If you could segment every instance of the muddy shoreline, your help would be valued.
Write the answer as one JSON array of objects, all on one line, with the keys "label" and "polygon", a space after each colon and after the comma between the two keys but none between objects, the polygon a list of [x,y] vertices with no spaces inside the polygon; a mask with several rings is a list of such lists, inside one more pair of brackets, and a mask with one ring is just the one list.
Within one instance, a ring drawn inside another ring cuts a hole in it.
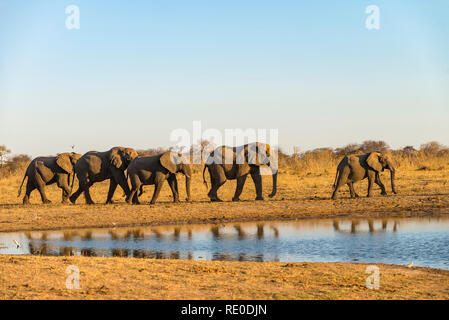
[{"label": "muddy shoreline", "polygon": [[0,232],[43,231],[71,229],[136,227],[193,224],[215,224],[236,222],[267,221],[292,221],[306,219],[358,218],[396,218],[449,215],[449,199],[437,205],[426,197],[415,196],[405,204],[397,206],[392,198],[377,198],[357,200],[343,200],[333,203],[328,200],[268,201],[263,202],[247,201],[238,203],[226,202],[217,204],[213,203],[195,203],[181,204],[164,203],[152,206],[146,205],[132,206],[125,204],[86,206],[88,205],[58,205],[0,206]]}]

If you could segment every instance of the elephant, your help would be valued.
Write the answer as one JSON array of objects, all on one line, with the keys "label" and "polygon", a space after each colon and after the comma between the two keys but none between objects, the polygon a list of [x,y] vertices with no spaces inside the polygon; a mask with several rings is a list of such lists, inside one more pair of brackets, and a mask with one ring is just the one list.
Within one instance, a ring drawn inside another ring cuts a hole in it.
[{"label": "elephant", "polygon": [[[157,156],[139,156],[132,161],[128,167],[127,174],[131,182],[131,191],[130,195],[127,199],[127,203],[139,204],[138,196],[142,194],[142,189],[143,185],[155,185],[153,196],[150,204],[154,204],[157,200],[163,184],[165,180],[167,180],[172,192],[174,202],[179,202],[179,197],[178,186],[176,177],[176,173],[181,172],[185,175],[186,181],[185,179],[187,197],[187,201],[191,201],[191,195],[190,191],[191,187],[192,168],[187,158],[180,154],[169,151]],[[140,194],[138,195],[137,192],[140,188]]]},{"label": "elephant", "polygon": [[109,189],[107,197],[106,204],[111,204],[114,193],[119,184],[127,197],[129,197],[130,191],[129,186],[124,173],[131,161],[138,156],[137,152],[131,148],[115,147],[107,151],[103,152],[93,151],[88,152],[81,157],[75,166],[75,172],[79,182],[79,188],[70,198],[71,203],[75,203],[79,196],[84,192],[85,198],[87,204],[94,204],[94,203],[90,195],[89,189],[94,183],[103,181],[109,179],[110,181]]},{"label": "elephant", "polygon": [[76,153],[63,153],[53,157],[38,157],[32,160],[28,166],[20,187],[18,194],[18,198],[20,196],[25,179],[28,178],[26,189],[26,193],[23,199],[23,204],[29,204],[29,198],[31,193],[34,189],[38,189],[43,203],[51,203],[45,193],[45,186],[50,184],[57,183],[57,186],[63,190],[62,195],[62,203],[66,203],[71,192],[71,188],[69,188],[71,174],[74,180],[74,168],[76,163],[81,157],[81,155]]},{"label": "elephant", "polygon": [[335,201],[339,188],[346,184],[348,185],[350,192],[351,198],[355,198],[359,197],[354,188],[353,183],[360,181],[368,177],[368,197],[372,197],[372,187],[375,182],[381,189],[381,195],[387,195],[385,187],[380,178],[380,173],[386,169],[390,170],[392,193],[397,194],[395,186],[395,169],[388,157],[378,152],[373,152],[361,155],[352,155],[344,157],[341,161],[338,166],[334,184],[334,191],[332,197]]},{"label": "elephant", "polygon": [[204,176],[207,167],[209,172],[211,181],[211,187],[208,196],[212,202],[220,202],[222,201],[217,194],[218,189],[228,180],[237,180],[237,184],[234,196],[232,201],[238,201],[243,189],[248,174],[250,174],[256,189],[256,200],[264,200],[262,193],[262,188],[261,165],[269,165],[273,181],[272,192],[269,196],[270,198],[275,196],[277,191],[277,174],[278,176],[277,157],[269,144],[256,142],[237,147],[221,146],[212,151],[206,161],[203,171],[203,181],[207,188],[207,183]]}]

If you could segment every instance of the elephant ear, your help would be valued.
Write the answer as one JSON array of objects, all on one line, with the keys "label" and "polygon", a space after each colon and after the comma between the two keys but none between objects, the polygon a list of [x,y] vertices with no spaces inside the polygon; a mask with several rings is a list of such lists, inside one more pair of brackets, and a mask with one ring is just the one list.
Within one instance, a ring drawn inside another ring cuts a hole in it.
[{"label": "elephant ear", "polygon": [[260,165],[258,153],[259,152],[257,143],[253,143],[246,145],[244,148],[245,159],[246,159],[248,164],[255,165]]},{"label": "elephant ear", "polygon": [[376,152],[372,152],[368,157],[366,161],[369,167],[378,172],[381,172],[383,168],[380,162],[379,161],[380,153]]},{"label": "elephant ear", "polygon": [[71,161],[74,166],[76,163],[82,156],[81,154],[73,153],[71,155]]},{"label": "elephant ear", "polygon": [[64,154],[59,154],[56,158],[56,164],[67,173],[71,173],[73,170],[73,165],[71,161],[70,155],[66,153],[62,153]]},{"label": "elephant ear", "polygon": [[260,143],[261,142],[256,142],[254,143],[248,144],[246,148],[245,149],[245,155],[247,158],[249,164],[253,164],[259,166],[266,164],[269,160],[271,153],[272,153],[271,148],[268,144]]},{"label": "elephant ear", "polygon": [[123,165],[121,157],[119,153],[119,149],[115,148],[114,147],[111,151],[110,156],[110,162],[114,167],[119,168]]},{"label": "elephant ear", "polygon": [[176,173],[177,169],[177,167],[175,161],[175,156],[171,153],[173,152],[168,151],[161,155],[160,160],[161,165],[165,168],[171,173]]}]

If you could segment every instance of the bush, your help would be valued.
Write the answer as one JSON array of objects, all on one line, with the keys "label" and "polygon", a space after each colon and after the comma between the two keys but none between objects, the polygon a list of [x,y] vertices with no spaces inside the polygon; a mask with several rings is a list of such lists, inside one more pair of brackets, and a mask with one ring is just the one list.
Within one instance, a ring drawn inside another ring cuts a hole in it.
[{"label": "bush", "polygon": [[32,160],[30,156],[21,154],[23,155],[17,155],[8,160],[5,160],[1,168],[0,169],[0,179],[15,175],[19,175],[23,174],[31,160]]}]

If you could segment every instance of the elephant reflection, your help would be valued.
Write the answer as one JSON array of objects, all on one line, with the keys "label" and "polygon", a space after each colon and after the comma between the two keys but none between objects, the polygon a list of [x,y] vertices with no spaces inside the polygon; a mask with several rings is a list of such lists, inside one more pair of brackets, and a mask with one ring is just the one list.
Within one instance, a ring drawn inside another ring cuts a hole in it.
[{"label": "elephant reflection", "polygon": [[[368,226],[369,233],[382,232],[386,232],[387,230],[387,226],[388,222],[386,220],[382,220],[382,225],[381,230],[376,230],[374,225],[374,221],[370,219],[366,221]],[[360,232],[357,231],[357,227],[360,226],[363,221],[357,220],[351,220],[350,229],[350,233],[355,234]],[[341,221],[335,220],[333,222],[333,228],[336,232],[343,233],[347,233],[347,231],[342,230],[340,226]],[[393,232],[397,232],[397,221],[393,221]]]}]

